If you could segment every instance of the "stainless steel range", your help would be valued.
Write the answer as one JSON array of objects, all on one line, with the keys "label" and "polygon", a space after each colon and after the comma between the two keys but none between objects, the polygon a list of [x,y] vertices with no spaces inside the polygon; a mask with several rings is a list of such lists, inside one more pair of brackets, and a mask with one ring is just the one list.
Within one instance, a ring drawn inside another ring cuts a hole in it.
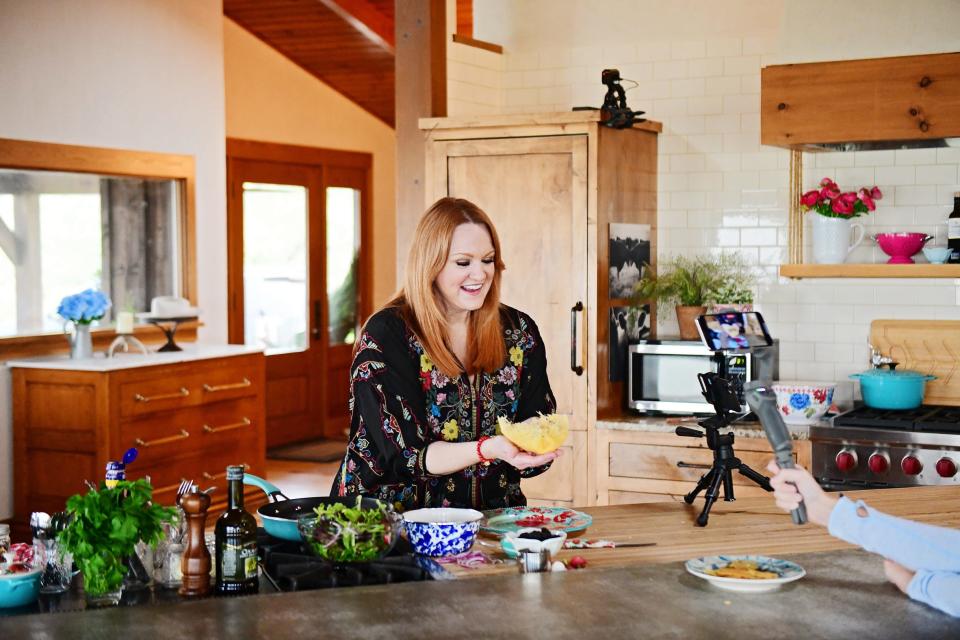
[{"label": "stainless steel range", "polygon": [[810,431],[813,474],[825,488],[837,490],[848,489],[960,484],[960,406],[923,406],[915,410],[897,411],[859,407],[833,418],[830,426],[811,426]]}]

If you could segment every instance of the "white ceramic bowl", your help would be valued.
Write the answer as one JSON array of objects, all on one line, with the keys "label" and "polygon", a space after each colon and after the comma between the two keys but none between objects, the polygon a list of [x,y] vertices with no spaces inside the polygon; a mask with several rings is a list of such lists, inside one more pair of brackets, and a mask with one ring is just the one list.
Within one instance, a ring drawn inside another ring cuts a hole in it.
[{"label": "white ceramic bowl", "polygon": [[925,247],[921,250],[929,263],[936,264],[944,264],[952,252],[951,248],[945,247]]},{"label": "white ceramic bowl", "polygon": [[518,537],[525,532],[535,532],[541,529],[532,526],[531,528],[522,528],[515,531],[506,532],[501,538],[501,546],[507,556],[512,558],[516,556],[518,552],[527,550],[535,552],[539,552],[544,549],[549,551],[551,559],[562,549],[567,536],[565,531],[552,531],[557,537],[542,541],[533,539],[522,538]]},{"label": "white ceramic bowl", "polygon": [[771,385],[777,396],[777,404],[785,423],[796,425],[808,425],[813,424],[822,418],[832,404],[836,383],[780,381]]}]

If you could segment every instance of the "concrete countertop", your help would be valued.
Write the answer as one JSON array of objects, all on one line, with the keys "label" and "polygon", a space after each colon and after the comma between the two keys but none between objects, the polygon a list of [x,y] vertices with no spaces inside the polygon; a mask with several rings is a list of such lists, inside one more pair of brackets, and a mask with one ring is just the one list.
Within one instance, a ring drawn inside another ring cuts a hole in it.
[{"label": "concrete countertop", "polygon": [[761,637],[823,639],[852,635],[874,639],[909,639],[960,637],[960,621],[910,600],[884,579],[881,559],[865,552],[850,550],[788,556],[806,569],[806,577],[773,593],[745,594],[720,590],[689,574],[680,563],[522,575],[518,573],[475,580],[410,583],[231,598],[217,598],[181,604],[115,608],[100,611],[24,616],[2,619],[3,637],[119,638],[131,633],[157,639],[208,638],[306,638],[317,637],[395,640],[406,638],[484,639],[497,638],[569,638],[579,640],[621,638],[701,638],[741,640]]},{"label": "concrete countertop", "polygon": [[75,360],[63,355],[44,356],[33,358],[7,361],[5,364],[10,367],[80,371],[105,372],[148,366],[158,366],[206,359],[262,353],[263,348],[241,345],[210,345],[184,344],[180,352],[152,352],[145,355],[141,353],[122,353],[108,359],[103,351],[89,358]]},{"label": "concrete countertop", "polygon": [[[697,428],[696,417],[645,416],[638,415],[607,419],[599,419],[596,424],[597,429],[624,430],[650,432],[673,433],[677,426],[685,426]],[[762,428],[758,422],[740,422],[734,424],[731,429],[735,437],[752,438],[765,438]],[[788,425],[786,426],[795,440],[809,440],[809,425]]]}]

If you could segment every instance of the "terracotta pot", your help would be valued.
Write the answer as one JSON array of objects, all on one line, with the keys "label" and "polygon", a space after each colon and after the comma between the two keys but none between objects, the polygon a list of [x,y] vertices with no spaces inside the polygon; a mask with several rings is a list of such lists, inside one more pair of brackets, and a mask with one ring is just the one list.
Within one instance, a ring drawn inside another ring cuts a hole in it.
[{"label": "terracotta pot", "polygon": [[696,325],[696,320],[697,316],[706,314],[706,306],[684,306],[676,305],[676,311],[681,339],[686,340],[699,340],[699,334]]}]

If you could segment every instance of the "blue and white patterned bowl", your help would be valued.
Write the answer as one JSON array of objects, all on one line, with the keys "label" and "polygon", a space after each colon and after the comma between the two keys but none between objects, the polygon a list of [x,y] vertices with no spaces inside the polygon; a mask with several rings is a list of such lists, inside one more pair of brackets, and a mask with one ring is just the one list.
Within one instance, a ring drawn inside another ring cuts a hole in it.
[{"label": "blue and white patterned bowl", "polygon": [[476,537],[483,514],[473,509],[441,508],[422,508],[403,513],[404,524],[408,538],[416,553],[428,556],[445,556],[463,553],[471,548]]}]

